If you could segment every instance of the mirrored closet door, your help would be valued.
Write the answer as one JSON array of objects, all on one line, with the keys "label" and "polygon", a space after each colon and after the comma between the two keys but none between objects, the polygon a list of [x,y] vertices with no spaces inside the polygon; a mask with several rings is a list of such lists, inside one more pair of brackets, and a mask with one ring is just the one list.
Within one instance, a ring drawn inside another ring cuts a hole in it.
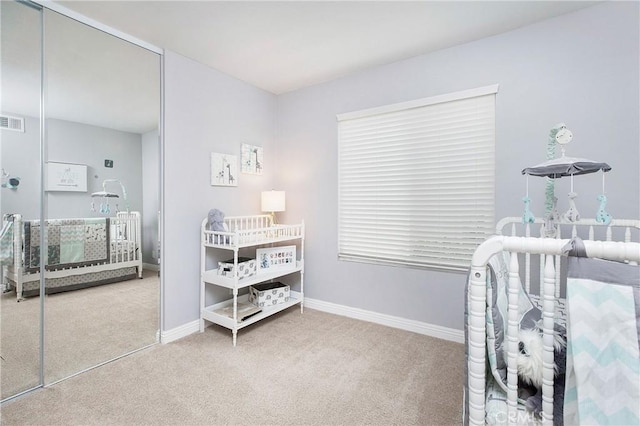
[{"label": "mirrored closet door", "polygon": [[[158,342],[159,330],[159,240],[160,124],[160,55],[54,11],[34,5],[2,1],[3,113],[25,120],[25,132],[2,131],[1,164],[8,174],[20,177],[19,187],[10,189],[2,188],[0,203],[3,214],[14,214],[23,220],[14,226],[22,232],[18,255],[20,285],[6,285],[2,294],[2,400],[27,389],[52,383]],[[6,62],[13,50],[5,50],[5,41],[13,39],[29,46],[15,47],[15,58]],[[15,19],[17,12],[35,14],[34,22],[27,24]],[[32,108],[26,108],[17,101],[35,92]],[[39,60],[31,71],[27,67],[30,55]],[[28,381],[20,371],[26,369],[31,373]],[[10,354],[14,365],[4,364]],[[22,81],[32,75],[32,82]]]},{"label": "mirrored closet door", "polygon": [[[13,221],[40,219],[41,210],[41,119],[40,115],[42,52],[41,9],[12,1],[1,1],[0,6],[0,63],[1,89],[0,164],[2,173],[0,191],[0,211],[3,221],[0,250],[2,273],[0,301],[0,400],[18,394],[41,384],[41,301],[38,296],[18,303],[15,289],[16,277],[8,274],[13,271],[13,242],[20,241],[19,228],[13,226]],[[39,264],[35,259],[33,263],[34,270],[39,271]]]},{"label": "mirrored closet door", "polygon": [[157,270],[146,270],[142,265],[157,264],[157,240],[159,160],[158,134],[160,110],[160,55],[52,11],[44,10],[45,77],[46,161],[45,167],[48,245],[47,269],[51,278],[47,280],[45,308],[45,383],[50,383],[156,342],[158,333],[159,281]]}]

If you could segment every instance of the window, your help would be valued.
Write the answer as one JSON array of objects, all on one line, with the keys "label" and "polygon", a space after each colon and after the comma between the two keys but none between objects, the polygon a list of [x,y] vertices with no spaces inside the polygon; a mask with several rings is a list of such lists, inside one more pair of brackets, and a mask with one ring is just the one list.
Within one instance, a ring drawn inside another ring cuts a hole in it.
[{"label": "window", "polygon": [[466,270],[476,247],[494,232],[494,183],[495,103],[496,85],[384,107],[338,115],[339,151],[339,222],[338,251],[339,259],[450,270]]}]

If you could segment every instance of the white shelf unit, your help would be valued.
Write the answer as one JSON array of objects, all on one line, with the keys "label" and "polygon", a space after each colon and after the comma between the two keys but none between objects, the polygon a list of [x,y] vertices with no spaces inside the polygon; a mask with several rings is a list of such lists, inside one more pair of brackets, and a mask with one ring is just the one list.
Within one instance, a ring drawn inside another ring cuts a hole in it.
[{"label": "white shelf unit", "polygon": [[[274,225],[270,215],[255,215],[253,216],[235,216],[225,218],[225,231],[213,231],[208,229],[208,218],[203,220],[201,226],[201,281],[200,304],[200,332],[204,331],[205,320],[232,330],[233,344],[236,347],[238,330],[299,303],[301,312],[303,312],[304,288],[304,222],[292,225]],[[290,291],[289,300],[284,303],[262,308],[262,311],[243,320],[238,320],[238,303],[247,303],[248,294],[239,295],[239,291],[252,285],[270,281],[292,274],[299,274],[300,291]],[[258,272],[254,275],[243,278],[238,277],[239,250],[269,246],[274,247],[288,242],[294,244],[299,243],[299,248],[296,252],[298,257],[291,269],[278,270],[271,272]],[[206,290],[208,284],[232,290],[232,298],[210,305],[206,305]],[[227,260],[229,256],[221,257],[225,251],[233,251],[233,276],[226,276],[218,274],[217,261]],[[207,270],[207,253],[211,250],[215,251],[215,267]],[[233,318],[215,311],[233,306]]]}]

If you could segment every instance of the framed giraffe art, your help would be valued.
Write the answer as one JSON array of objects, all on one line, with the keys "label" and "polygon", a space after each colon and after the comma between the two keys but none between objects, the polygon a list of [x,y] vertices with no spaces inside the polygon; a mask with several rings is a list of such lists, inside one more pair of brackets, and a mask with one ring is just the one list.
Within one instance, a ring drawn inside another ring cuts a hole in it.
[{"label": "framed giraffe art", "polygon": [[261,147],[243,143],[241,146],[241,172],[249,174],[262,175],[263,155],[263,148]]},{"label": "framed giraffe art", "polygon": [[238,159],[236,155],[231,155],[211,152],[211,186],[237,186],[238,166]]}]

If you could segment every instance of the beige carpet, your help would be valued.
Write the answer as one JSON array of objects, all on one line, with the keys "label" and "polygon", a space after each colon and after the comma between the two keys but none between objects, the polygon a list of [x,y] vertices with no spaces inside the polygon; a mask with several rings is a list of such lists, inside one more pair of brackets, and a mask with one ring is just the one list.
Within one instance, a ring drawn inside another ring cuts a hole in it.
[{"label": "beige carpet", "polygon": [[461,424],[464,353],[463,345],[374,324],[307,309],[302,315],[298,307],[294,307],[242,330],[238,333],[238,346],[233,348],[229,330],[215,326],[170,344],[158,345],[51,386],[5,403],[1,408],[2,424],[6,426],[27,424],[66,425],[211,425],[234,424],[259,425],[438,425]]},{"label": "beige carpet", "polygon": [[[45,296],[45,383],[50,383],[155,342],[159,323],[159,279],[156,271],[144,271],[143,280],[138,279]],[[39,297],[31,297],[18,303],[15,299],[15,291],[0,295],[0,331],[2,338],[0,346],[0,397],[5,398],[37,385],[39,381],[39,352],[40,302]]]}]

